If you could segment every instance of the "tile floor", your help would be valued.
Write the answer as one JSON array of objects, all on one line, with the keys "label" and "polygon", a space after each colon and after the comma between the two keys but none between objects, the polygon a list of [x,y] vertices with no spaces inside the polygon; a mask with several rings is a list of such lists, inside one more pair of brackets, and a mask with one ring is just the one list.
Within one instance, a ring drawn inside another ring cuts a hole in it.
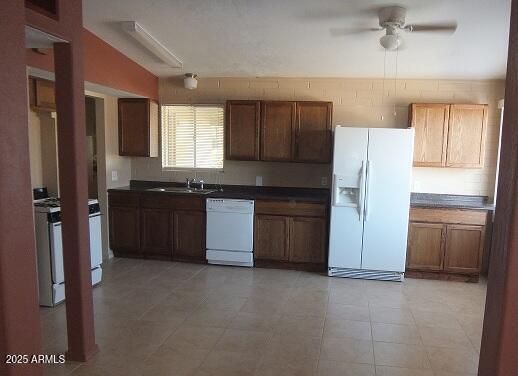
[{"label": "tile floor", "polygon": [[[116,259],[105,264],[103,284],[94,289],[94,299],[97,341],[102,351],[87,364],[73,363],[49,366],[45,375],[101,376],[244,375],[271,376],[275,375],[406,376],[455,376],[476,374],[486,288],[484,283],[474,284],[408,279],[401,283],[342,279],[298,271],[224,267],[142,260]],[[46,353],[56,354],[66,351],[65,305],[52,309],[41,309],[41,319]]]}]

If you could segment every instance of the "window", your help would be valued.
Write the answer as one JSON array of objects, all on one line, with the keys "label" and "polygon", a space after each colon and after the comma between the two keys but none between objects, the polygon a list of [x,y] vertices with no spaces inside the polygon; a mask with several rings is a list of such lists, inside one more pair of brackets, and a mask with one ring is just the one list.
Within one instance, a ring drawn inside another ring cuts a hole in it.
[{"label": "window", "polygon": [[182,168],[219,169],[223,168],[224,116],[224,110],[222,106],[197,105],[164,105],[161,112],[162,120],[162,168]]}]

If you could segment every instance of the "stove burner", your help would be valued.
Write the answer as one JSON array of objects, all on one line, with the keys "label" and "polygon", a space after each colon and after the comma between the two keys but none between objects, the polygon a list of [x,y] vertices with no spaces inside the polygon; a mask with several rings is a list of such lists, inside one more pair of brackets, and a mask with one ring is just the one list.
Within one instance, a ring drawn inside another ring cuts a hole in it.
[{"label": "stove burner", "polygon": [[58,198],[48,198],[34,203],[35,206],[49,208],[53,208],[60,207],[60,199]]}]

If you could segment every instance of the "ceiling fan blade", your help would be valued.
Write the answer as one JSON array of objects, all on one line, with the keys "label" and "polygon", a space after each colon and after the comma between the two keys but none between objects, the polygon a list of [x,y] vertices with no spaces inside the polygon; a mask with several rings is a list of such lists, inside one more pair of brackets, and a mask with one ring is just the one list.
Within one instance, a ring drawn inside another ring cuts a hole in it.
[{"label": "ceiling fan blade", "polygon": [[405,30],[412,32],[439,32],[454,33],[457,28],[457,21],[451,21],[449,22],[438,23],[432,24],[426,24],[406,25]]},{"label": "ceiling fan blade", "polygon": [[335,37],[345,36],[349,35],[353,35],[362,33],[376,31],[380,31],[384,29],[380,28],[330,28],[329,30],[331,35]]}]

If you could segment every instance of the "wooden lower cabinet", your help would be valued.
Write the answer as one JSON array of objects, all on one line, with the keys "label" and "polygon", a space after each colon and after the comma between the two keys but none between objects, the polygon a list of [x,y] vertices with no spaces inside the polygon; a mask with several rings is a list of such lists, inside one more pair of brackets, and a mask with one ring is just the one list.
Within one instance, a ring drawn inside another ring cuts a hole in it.
[{"label": "wooden lower cabinet", "polygon": [[484,246],[484,228],[481,226],[457,225],[448,225],[446,245],[445,260],[444,270],[449,272],[458,273],[466,273],[470,274],[479,272],[481,267],[483,246]]},{"label": "wooden lower cabinet", "polygon": [[415,269],[437,271],[442,271],[444,259],[444,244],[446,233],[446,226],[442,224],[426,223],[410,223],[409,227],[408,242],[408,250],[407,254],[406,267],[410,269]]},{"label": "wooden lower cabinet", "polygon": [[141,208],[141,249],[143,253],[148,255],[152,254],[157,255],[161,255],[171,257],[172,253],[171,245],[172,241],[170,227],[171,229],[171,213],[169,209],[146,208]]},{"label": "wooden lower cabinet", "polygon": [[288,261],[289,257],[289,236],[290,218],[285,216],[257,215],[255,219],[255,224],[254,235],[255,239],[254,250],[254,258],[259,260],[263,259],[267,260],[284,261]]},{"label": "wooden lower cabinet", "polygon": [[254,258],[256,266],[267,266],[303,269],[324,270],[327,254],[327,204],[287,201],[268,201],[258,200],[255,205]]},{"label": "wooden lower cabinet", "polygon": [[302,217],[294,217],[290,219],[289,248],[289,257],[290,261],[295,262],[312,263],[319,264],[325,262],[326,229],[326,222],[325,218]]},{"label": "wooden lower cabinet", "polygon": [[[146,193],[131,193],[116,191],[109,191],[110,246],[116,256],[122,256],[206,262],[206,225],[205,198]],[[267,266],[301,269],[324,270],[326,265],[328,229],[327,204],[310,202],[264,200],[255,200],[254,258],[256,266]]]},{"label": "wooden lower cabinet", "polygon": [[200,262],[205,262],[206,243],[205,202],[204,198],[145,193],[116,192],[109,192],[110,240],[110,246],[116,256],[128,256],[163,259],[186,260]]},{"label": "wooden lower cabinet", "polygon": [[451,279],[467,281],[478,281],[482,262],[485,239],[487,212],[478,210],[434,209],[411,209],[410,214],[406,267],[406,276],[439,279]]},{"label": "wooden lower cabinet", "polygon": [[141,254],[140,245],[140,230],[139,209],[135,207],[110,207],[109,211],[110,227],[110,248],[117,254],[135,255],[136,256]]},{"label": "wooden lower cabinet", "polygon": [[206,219],[205,212],[190,210],[176,210],[173,214],[173,242],[174,246],[173,253],[173,259],[186,260],[201,261],[205,260],[206,246],[205,237],[206,239]]}]

